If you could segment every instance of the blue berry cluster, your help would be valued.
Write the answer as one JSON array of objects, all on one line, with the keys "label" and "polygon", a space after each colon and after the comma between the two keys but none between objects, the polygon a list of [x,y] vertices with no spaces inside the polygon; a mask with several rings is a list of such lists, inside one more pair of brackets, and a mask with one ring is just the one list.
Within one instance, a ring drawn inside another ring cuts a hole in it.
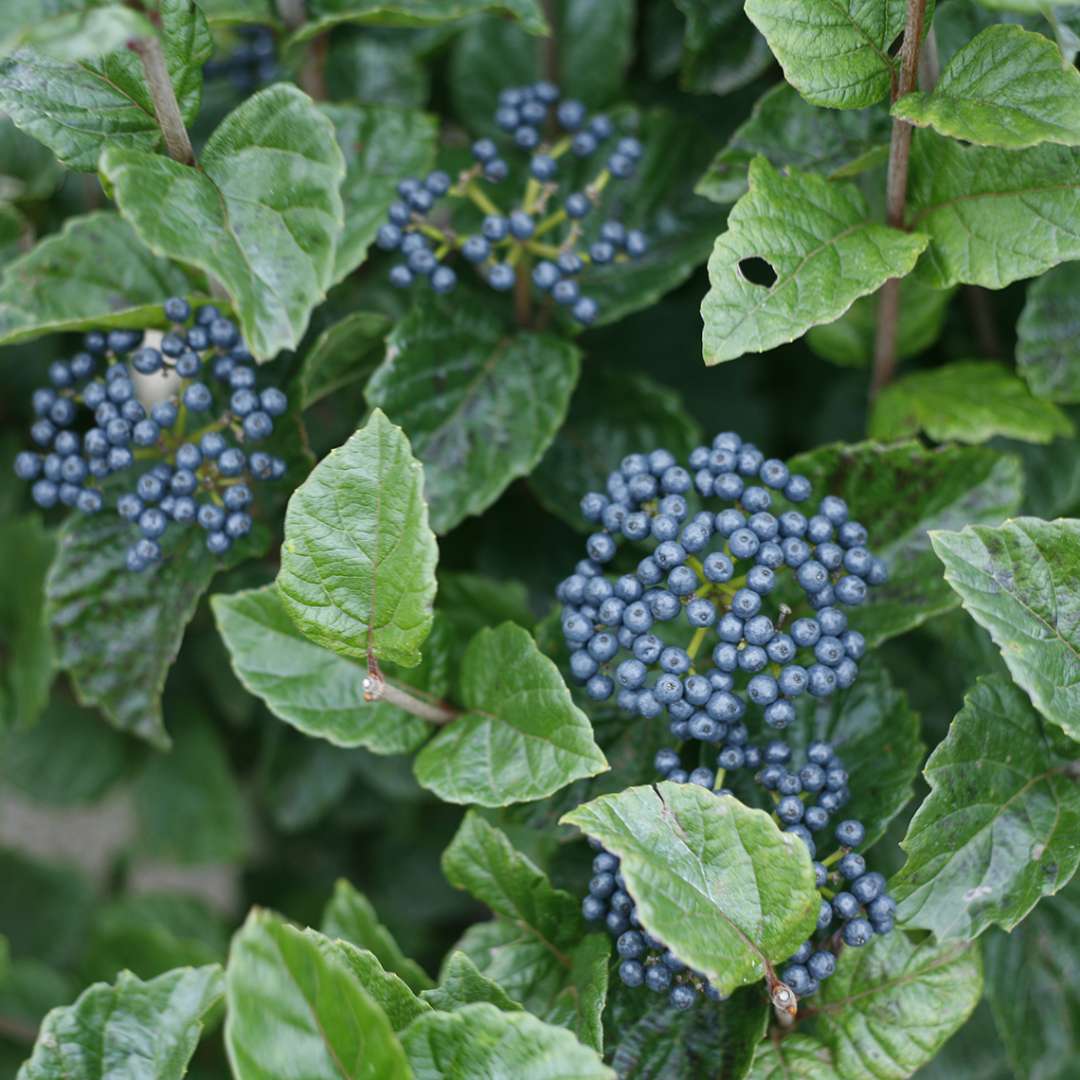
[{"label": "blue berry cluster", "polygon": [[[474,164],[455,179],[438,169],[422,179],[407,178],[398,183],[399,200],[390,205],[389,220],[379,229],[375,242],[383,250],[400,252],[404,259],[391,268],[390,281],[403,289],[424,278],[439,295],[450,292],[457,285],[458,273],[444,260],[458,254],[493,290],[509,291],[524,273],[531,288],[551,298],[583,326],[594,322],[599,310],[595,299],[582,294],[577,277],[587,265],[601,266],[641,257],[648,248],[644,233],[608,219],[590,230],[590,241],[585,240],[585,220],[597,208],[608,182],[632,176],[644,150],[636,138],[618,135],[611,120],[602,114],[590,117],[581,102],[560,98],[558,89],[549,82],[502,90],[495,116],[496,125],[510,136],[516,149],[529,153],[528,178],[523,193],[509,210],[501,207],[483,185],[500,185],[511,172],[494,139],[480,138],[471,145]],[[467,201],[484,213],[479,231],[457,232],[440,201],[445,197]],[[571,191],[574,168],[566,169],[564,159],[586,160],[600,152],[605,156],[600,170],[591,182]]]},{"label": "blue berry cluster", "polygon": [[598,852],[593,861],[593,874],[582,907],[583,916],[589,923],[602,923],[615,939],[621,982],[632,988],[644,986],[653,992],[667,994],[671,1004],[681,1010],[690,1009],[703,995],[710,1001],[724,1000],[704,975],[689,968],[659,940],[642,927],[638,918],[635,903],[626,889],[618,858],[590,839]]},{"label": "blue berry cluster", "polygon": [[[32,499],[44,509],[61,504],[93,515],[115,498],[115,511],[133,523],[139,535],[128,550],[126,560],[129,570],[142,571],[162,560],[162,539],[170,527],[197,524],[206,532],[206,549],[218,556],[251,530],[252,481],[281,478],[286,462],[251,446],[273,434],[274,420],[288,409],[286,394],[272,386],[257,391],[254,365],[235,325],[210,304],[193,313],[187,301],[174,297],[163,304],[171,329],[152,345],[141,329],[87,333],[81,351],[67,361],[55,361],[48,370],[50,385],[33,393],[34,422],[29,433],[40,450],[19,452],[14,465],[17,477],[32,482]],[[125,492],[114,474],[137,475]]]}]

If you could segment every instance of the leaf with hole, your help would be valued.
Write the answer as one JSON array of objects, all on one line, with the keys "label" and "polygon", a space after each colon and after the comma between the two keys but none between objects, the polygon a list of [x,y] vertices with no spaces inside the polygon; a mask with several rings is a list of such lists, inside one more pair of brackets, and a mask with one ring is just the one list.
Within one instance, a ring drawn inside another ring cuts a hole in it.
[{"label": "leaf with hole", "polygon": [[367,660],[369,655],[413,668],[421,661],[420,648],[431,629],[438,550],[423,498],[423,472],[404,433],[376,409],[367,424],[320,462],[290,500],[285,521],[285,534],[277,585],[287,613],[308,638],[347,657]]},{"label": "leaf with hole", "polygon": [[930,92],[917,91],[904,95],[891,107],[893,116],[921,127],[932,127],[943,135],[974,144],[1019,149],[1049,142],[1070,146],[1080,145],[1080,74],[1072,64],[1065,64],[1058,46],[1046,36],[1019,27],[999,24],[983,30],[953,57]]},{"label": "leaf with hole", "polygon": [[1074,586],[1080,573],[1080,521],[1065,519],[1051,522],[1019,517],[996,528],[971,524],[956,532],[938,531],[930,534],[934,552],[944,565],[946,582],[955,590],[968,613],[990,633],[1016,683],[1025,690],[1038,710],[1075,740],[1080,741],[1080,595]]},{"label": "leaf with hole", "polygon": [[760,156],[750,164],[749,190],[731,209],[727,231],[718,236],[708,267],[711,288],[702,302],[704,359],[710,365],[737,358],[748,352],[762,352],[800,337],[810,326],[835,320],[859,297],[873,292],[890,277],[902,277],[912,269],[928,240],[918,233],[906,233],[869,221],[869,209],[857,186],[794,171],[785,177]]},{"label": "leaf with hole", "polygon": [[575,825],[621,859],[620,868],[643,927],[666,944],[685,964],[705,975],[719,993],[725,994],[764,977],[768,965],[784,961],[814,929],[820,903],[806,846],[796,836],[781,831],[767,813],[747,808],[730,796],[720,796],[697,786],[664,782],[652,787],[638,787],[597,799],[564,816],[562,823]]}]

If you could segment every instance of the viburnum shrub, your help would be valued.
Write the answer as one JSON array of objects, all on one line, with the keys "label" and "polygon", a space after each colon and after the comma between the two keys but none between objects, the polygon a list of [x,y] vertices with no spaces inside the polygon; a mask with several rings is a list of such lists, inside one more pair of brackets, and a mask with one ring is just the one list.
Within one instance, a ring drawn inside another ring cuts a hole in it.
[{"label": "viburnum shrub", "polygon": [[1080,337],[1080,25],[1069,9],[1013,0],[913,0],[874,6],[783,0],[145,0],[0,3],[0,315],[5,421],[0,607],[0,1074],[23,1080],[712,1080],[1071,1077],[1080,1073],[1080,749]]}]

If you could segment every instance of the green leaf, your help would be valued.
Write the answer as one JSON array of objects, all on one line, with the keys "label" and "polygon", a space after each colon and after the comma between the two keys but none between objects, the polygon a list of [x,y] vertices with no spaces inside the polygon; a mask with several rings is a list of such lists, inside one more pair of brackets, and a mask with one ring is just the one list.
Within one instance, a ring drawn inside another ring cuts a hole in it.
[{"label": "green leaf", "polygon": [[609,975],[610,941],[604,933],[589,934],[567,952],[552,949],[550,943],[539,939],[530,928],[501,919],[472,925],[455,947],[466,953],[481,973],[502,987],[512,999],[521,1003],[528,1012],[546,1021],[571,1029],[583,1043],[599,1050],[603,1044],[602,1020]]},{"label": "green leaf", "polygon": [[776,168],[794,168],[803,172],[818,173],[833,179],[849,176],[887,157],[890,128],[889,116],[881,109],[848,110],[837,113],[825,113],[806,102],[791,85],[781,82],[769,89],[755,104],[751,115],[735,131],[724,148],[715,157],[695,188],[698,194],[724,204],[735,202],[747,189],[747,171],[755,156],[764,155]]},{"label": "green leaf", "polygon": [[30,727],[48,702],[53,675],[53,644],[44,611],[44,581],[55,550],[55,542],[36,516],[6,519],[0,526],[0,564],[9,569],[0,596],[0,729]]},{"label": "green leaf", "polygon": [[366,380],[383,357],[385,340],[391,324],[388,316],[375,312],[354,312],[324,330],[305,355],[300,375],[300,389],[301,407],[306,410],[319,401],[356,382]]},{"label": "green leaf", "polygon": [[97,1080],[106,1075],[146,1075],[158,1080],[181,1080],[196,1047],[207,1015],[220,1001],[223,993],[221,967],[211,966],[176,969],[144,983],[129,972],[121,972],[113,985],[98,983],[87,988],[72,1005],[55,1009],[46,1016],[30,1059],[21,1067],[17,1080]]},{"label": "green leaf", "polygon": [[407,31],[383,38],[366,33],[332,34],[326,64],[326,80],[329,101],[380,105],[411,109],[422,108],[429,100],[431,88],[431,74],[415,39]]},{"label": "green leaf", "polygon": [[186,863],[224,863],[243,860],[249,843],[245,804],[219,734],[208,722],[188,714],[176,726],[171,753],[152,756],[139,779],[134,792],[138,826],[138,844],[145,853]]},{"label": "green leaf", "polygon": [[677,7],[687,16],[680,71],[680,84],[684,89],[697,93],[727,94],[746,85],[768,70],[772,62],[772,56],[765,41],[745,16],[741,0],[675,0]]},{"label": "green leaf", "polygon": [[526,628],[532,625],[534,620],[529,604],[528,590],[522,583],[511,580],[500,580],[475,573],[442,571],[439,575],[437,606],[441,617],[453,626],[457,639],[469,639],[482,629],[494,624],[510,621]]},{"label": "green leaf", "polygon": [[367,660],[369,655],[411,667],[420,662],[420,649],[431,628],[438,551],[423,498],[423,472],[404,433],[376,409],[366,425],[320,462],[290,500],[285,521],[285,535],[277,584],[286,610],[304,635],[344,656]]},{"label": "green leaf", "polygon": [[869,432],[871,436],[887,441],[912,436],[922,431],[935,441],[984,442],[997,435],[1037,443],[1048,443],[1058,436],[1069,436],[1075,431],[1069,417],[1052,403],[1032,396],[1022,379],[1002,365],[986,361],[951,361],[940,368],[913,373],[888,386],[875,401]]},{"label": "green leaf", "polygon": [[862,0],[746,0],[746,14],[765,37],[789,81],[810,104],[843,109],[858,108],[875,104],[889,93],[895,66],[888,53],[895,39],[903,32],[906,6],[901,0],[889,0],[882,4],[867,3]]},{"label": "green leaf", "polygon": [[130,524],[109,513],[94,517],[72,516],[61,530],[59,546],[46,582],[48,616],[54,633],[58,666],[69,672],[80,704],[100,707],[111,724],[164,750],[171,744],[163,722],[161,697],[166,677],[177,654],[188,622],[220,564],[207,555],[202,537],[188,531],[160,567],[150,574],[132,574],[125,566],[126,549],[136,535]]},{"label": "green leaf", "polygon": [[917,946],[903,933],[895,932],[885,937],[876,937],[868,947],[844,950],[833,976],[826,983],[814,1003],[818,1037],[829,1051],[834,1072],[804,1074],[848,1080],[862,1080],[869,1074],[881,1080],[901,1080],[932,1059],[944,1042],[962,1025],[978,1003],[983,988],[979,951],[972,943],[935,944],[931,939]]},{"label": "green leaf", "polygon": [[595,743],[588,717],[575,705],[556,665],[540,652],[530,634],[511,622],[494,629],[485,629],[476,634],[465,653],[460,679],[464,712],[448,724],[417,755],[414,772],[419,782],[445,801],[495,807],[547,797],[574,780],[607,770],[607,760]]},{"label": "green leaf", "polygon": [[870,532],[870,548],[886,562],[890,576],[886,584],[872,589],[867,605],[850,613],[851,625],[865,634],[872,647],[955,607],[958,599],[940,576],[927,533],[931,529],[960,527],[969,522],[996,523],[1017,509],[1021,496],[1022,473],[1017,459],[983,448],[942,447],[931,451],[912,441],[887,447],[870,441],[851,445],[832,444],[796,457],[789,463],[794,471],[807,475],[817,495],[836,494],[848,501],[853,516],[864,523]]},{"label": "green leaf", "polygon": [[451,885],[467,891],[497,914],[527,929],[554,950],[563,949],[579,941],[584,933],[579,901],[565,891],[553,888],[544,874],[533,862],[513,848],[505,834],[471,809],[466,814],[451,844],[442,855],[442,870]]},{"label": "green leaf", "polygon": [[[161,135],[139,57],[125,49],[67,63],[27,48],[0,60],[0,111],[7,112],[20,128],[47,146],[71,169],[93,172],[103,149],[110,147],[151,152],[161,143]],[[165,61],[184,122],[191,125],[198,113],[202,86],[202,66],[214,51],[207,21],[192,0],[162,0],[160,15]]]},{"label": "green leaf", "polygon": [[[758,987],[751,987],[738,992],[726,1002],[683,1012],[667,1003],[651,1004],[641,1016],[623,1016],[621,1012],[613,1012],[610,1025],[617,1029],[617,1042],[611,1055],[611,1062],[621,1080],[697,1080],[704,1076],[722,1077],[726,1080],[742,1080],[747,1076],[767,1030],[772,1011],[766,996]],[[637,999],[641,992],[629,991]]]},{"label": "green leaf", "polygon": [[796,701],[798,718],[786,734],[786,740],[797,756],[815,739],[832,743],[850,777],[851,801],[845,805],[844,815],[862,821],[867,831],[866,848],[882,836],[889,823],[902,811],[914,794],[914,782],[927,749],[921,742],[919,716],[910,708],[905,693],[894,686],[885,666],[871,657],[861,662],[859,678],[851,688],[824,700],[803,697]]},{"label": "green leaf", "polygon": [[5,782],[33,801],[55,806],[70,806],[96,802],[130,771],[136,744],[118,731],[103,723],[97,715],[57,696],[47,707],[37,724],[30,729],[9,731],[0,740],[0,774]]},{"label": "green leaf", "polygon": [[0,54],[6,54],[26,46],[31,46],[58,59],[71,60],[97,56],[124,47],[128,39],[154,32],[152,26],[143,14],[118,3],[104,3],[99,0],[10,0],[0,6],[0,17],[4,21],[0,33]]},{"label": "green leaf", "polygon": [[938,289],[965,282],[997,290],[1019,279],[1035,276],[1064,261],[1080,258],[1080,236],[1064,225],[1080,214],[1080,157],[1076,151],[1048,144],[1017,151],[963,145],[924,129],[913,133],[908,195],[908,225],[929,237],[929,244],[916,272],[924,282]]},{"label": "green leaf", "polygon": [[332,123],[346,166],[341,192],[344,209],[344,230],[338,238],[332,281],[337,283],[364,262],[379,226],[384,223],[390,204],[397,198],[396,185],[403,177],[426,174],[434,162],[437,131],[435,119],[424,113],[381,105],[324,104],[319,107]]},{"label": "green leaf", "polygon": [[273,25],[276,21],[277,15],[275,0],[198,0],[211,25],[226,25],[256,23]]},{"label": "green leaf", "polygon": [[494,502],[512,480],[531,472],[564,419],[579,370],[579,352],[573,345],[554,335],[531,333],[508,334],[500,318],[455,299],[451,302],[418,304],[395,328],[388,341],[387,356],[366,385],[366,399],[404,427],[424,468],[425,494],[436,533],[446,533],[469,515],[479,514]]},{"label": "green leaf", "polygon": [[316,1080],[410,1080],[409,1066],[386,1016],[361,985],[356,975],[334,950],[323,947],[316,935],[296,929],[270,912],[255,910],[234,938],[226,971],[227,1016],[224,1037],[234,1080],[269,1080],[287,1075]]},{"label": "green leaf", "polygon": [[[815,354],[838,364],[855,367],[869,367],[873,358],[879,299],[877,294],[858,298],[843,316],[832,323],[812,327],[805,336],[806,343]],[[899,323],[896,348],[898,359],[907,359],[925,351],[938,340],[942,332],[954,290],[929,287],[915,274],[901,280],[901,309],[904,314]]]},{"label": "green leaf", "polygon": [[530,475],[529,484],[544,507],[577,529],[592,530],[580,515],[579,502],[585,492],[604,489],[607,477],[627,453],[664,447],[682,461],[701,441],[701,430],[676,392],[639,373],[588,364],[572,399],[569,416],[537,467]]},{"label": "green leaf", "polygon": [[441,976],[440,985],[436,988],[423,991],[421,998],[435,1009],[442,1011],[456,1011],[465,1006],[481,1002],[486,1002],[504,1011],[515,1011],[521,1008],[497,983],[482,974],[466,953],[456,950],[450,954]]},{"label": "green leaf", "polygon": [[536,0],[312,0],[307,4],[308,18],[289,40],[288,46],[298,45],[343,24],[350,23],[371,26],[420,27],[435,26],[488,12],[519,20],[523,28],[531,34],[546,34],[548,29],[541,7]]},{"label": "green leaf", "polygon": [[[927,244],[926,236],[905,233],[868,220],[869,208],[855,184],[831,182],[820,176],[793,171],[785,177],[762,156],[750,162],[748,191],[730,211],[727,230],[718,237],[708,267],[711,288],[702,303],[704,359],[710,365],[737,358],[747,352],[762,352],[799,337],[811,326],[836,320],[859,297],[872,293],[888,278],[905,276]],[[772,285],[756,284],[746,276],[751,260],[765,260],[775,277]]]},{"label": "green leaf", "polygon": [[1066,1080],[1077,1055],[1077,1033],[1080,1016],[1080,993],[1077,988],[1080,974],[1076,949],[1077,934],[1080,930],[1080,882],[1075,881],[1053,898],[1046,900],[1009,934],[991,933],[983,939],[987,999],[1014,1075],[1052,1080]]},{"label": "green leaf", "polygon": [[1025,305],[1017,325],[1016,359],[1019,372],[1026,380],[1032,392],[1038,397],[1061,403],[1080,403],[1080,263],[1067,263],[1044,274],[1028,288]]},{"label": "green leaf", "polygon": [[754,1057],[751,1071],[747,1074],[749,1080],[839,1080],[841,1075],[834,1066],[832,1054],[828,1048],[812,1036],[796,1032],[780,1040],[769,1040],[762,1043]]},{"label": "green leaf", "polygon": [[619,858],[627,890],[634,898],[642,925],[666,944],[686,964],[705,975],[722,995],[762,978],[769,964],[785,960],[814,929],[820,904],[807,849],[797,837],[780,831],[768,814],[699,787],[664,782],[654,786],[630,788],[620,794],[601,797],[564,816],[561,822],[576,825]]},{"label": "green leaf", "polygon": [[[572,1028],[583,1042],[598,1049],[602,1044],[601,1018],[607,989],[609,946],[604,934],[585,935],[578,899],[551,886],[546,876],[525,856],[516,851],[503,833],[469,810],[442,860],[443,872],[453,886],[466,890],[500,916],[497,922],[478,924],[470,929],[458,945],[485,977],[500,985],[512,999],[543,1019]],[[449,967],[441,974],[444,982],[450,977]]]},{"label": "green leaf", "polygon": [[1008,1065],[1005,1052],[995,1027],[994,1020],[984,999],[956,1034],[950,1038],[932,1060],[915,1074],[919,1080],[954,1080],[958,1076],[964,1076],[966,1080],[1016,1080]]},{"label": "green leaf", "polygon": [[1080,740],[1080,595],[1075,588],[1080,569],[1080,521],[1064,519],[1048,523],[1034,518],[1017,518],[995,528],[970,524],[958,532],[939,531],[931,534],[934,551],[945,567],[945,578],[971,616],[990,633],[1016,683],[1027,692],[1038,710],[1075,740]]},{"label": "green leaf", "polygon": [[356,977],[362,987],[385,1014],[394,1032],[400,1032],[415,1018],[430,1010],[431,1006],[417,997],[405,982],[395,974],[386,971],[373,953],[343,940],[331,941],[322,935],[310,930],[306,932],[321,949],[340,960]]},{"label": "green leaf", "polygon": [[153,255],[140,244],[132,228],[115,213],[103,211],[67,219],[62,231],[44,238],[24,255],[7,265],[0,280],[0,344],[14,344],[52,332],[146,326],[162,320],[161,303],[172,295],[195,297],[204,291],[195,277],[167,260]]},{"label": "green leaf", "polygon": [[466,1006],[454,1012],[429,1012],[417,1018],[403,1033],[402,1040],[416,1080],[444,1080],[448,1077],[482,1077],[486,1080],[614,1080],[616,1074],[603,1063],[596,1051],[582,1045],[567,1031],[544,1022],[525,1012],[504,1012],[490,1004],[478,1003]]},{"label": "green leaf", "polygon": [[300,90],[281,82],[250,97],[225,118],[201,151],[198,169],[135,148],[107,147],[100,164],[101,176],[112,189],[121,212],[150,250],[207,271],[223,284],[233,303],[248,347],[261,360],[300,343],[311,313],[333,282],[337,239],[344,221],[339,189],[345,166],[330,122]]},{"label": "green leaf", "polygon": [[0,120],[0,192],[4,199],[17,203],[36,201],[49,198],[63,181],[64,171],[51,152],[39,142],[20,131],[7,116]]},{"label": "green leaf", "polygon": [[334,892],[323,913],[322,932],[328,936],[342,939],[373,954],[386,971],[399,977],[415,993],[432,988],[434,983],[422,968],[403,954],[390,933],[379,921],[376,913],[370,902],[347,881],[338,879]]},{"label": "green leaf", "polygon": [[1051,39],[1016,26],[996,25],[983,30],[951,59],[930,93],[916,91],[903,96],[892,106],[891,115],[921,127],[932,127],[943,135],[981,145],[1019,149],[1045,142],[1074,146],[1080,144],[1080,71],[1063,61],[1060,49]]},{"label": "green leaf", "polygon": [[[257,590],[211,597],[211,604],[236,675],[247,690],[262,699],[273,714],[305,734],[325,739],[339,747],[363,746],[380,754],[408,753],[423,743],[432,730],[429,724],[383,701],[365,702],[363,684],[368,668],[308,640],[290,619],[277,587],[270,585]],[[444,657],[429,649],[424,662],[418,668],[387,672],[395,680],[442,698],[449,687]]]},{"label": "green leaf", "polygon": [[968,694],[946,737],[933,752],[924,770],[931,791],[911,821],[902,844],[908,859],[890,885],[898,904],[898,918],[907,926],[932,930],[939,941],[975,938],[993,923],[1011,931],[1043,896],[1057,892],[1070,880],[1080,863],[1080,852],[1073,839],[1080,824],[1080,791],[1066,761],[1049,743],[1042,720],[1022,691],[1002,676],[983,677]]}]

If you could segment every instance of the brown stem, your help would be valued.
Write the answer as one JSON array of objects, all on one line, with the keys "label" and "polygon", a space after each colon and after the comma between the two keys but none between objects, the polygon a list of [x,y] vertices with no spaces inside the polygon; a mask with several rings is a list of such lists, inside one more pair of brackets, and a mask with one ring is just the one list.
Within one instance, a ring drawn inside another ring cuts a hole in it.
[{"label": "brown stem", "polygon": [[407,689],[388,681],[376,667],[369,667],[369,673],[363,680],[364,697],[366,701],[384,701],[426,721],[438,725],[448,724],[459,715],[458,711],[445,703],[435,699],[424,699]]},{"label": "brown stem", "polygon": [[326,77],[326,66],[329,48],[329,34],[321,34],[308,42],[306,55],[299,76],[299,82],[303,90],[315,101],[325,101],[328,97]]},{"label": "brown stem", "polygon": [[549,35],[541,41],[541,66],[546,80],[556,84],[560,83],[559,68],[559,59],[557,29],[557,16],[555,0],[542,0],[542,5],[546,21],[549,26]]},{"label": "brown stem", "polygon": [[988,291],[979,286],[967,285],[963,290],[981,355],[994,359],[1002,359],[1005,354],[996,326]]},{"label": "brown stem", "polygon": [[129,46],[140,58],[152,99],[157,121],[163,135],[167,151],[170,157],[181,164],[190,165],[194,163],[195,157],[168,71],[161,43],[156,37],[134,39]]},{"label": "brown stem", "polygon": [[290,30],[295,30],[306,21],[306,13],[305,0],[277,0],[277,7],[278,13],[286,27]]},{"label": "brown stem", "polygon": [[12,1041],[32,1045],[36,1042],[38,1032],[36,1028],[13,1018],[0,1016],[0,1037],[8,1038]]},{"label": "brown stem", "polygon": [[[890,382],[895,372],[900,310],[900,278],[889,278],[880,291],[873,369],[870,388],[871,401]],[[887,177],[886,204],[886,218],[889,225],[903,230],[905,212],[912,126],[905,121],[893,119]],[[900,58],[900,74],[892,95],[893,101],[915,89],[918,77],[920,49],[927,0],[908,0],[906,24]]]},{"label": "brown stem", "polygon": [[524,260],[517,265],[515,273],[514,297],[515,317],[518,324],[523,327],[530,327],[532,320],[532,295],[530,275],[527,261]]}]

